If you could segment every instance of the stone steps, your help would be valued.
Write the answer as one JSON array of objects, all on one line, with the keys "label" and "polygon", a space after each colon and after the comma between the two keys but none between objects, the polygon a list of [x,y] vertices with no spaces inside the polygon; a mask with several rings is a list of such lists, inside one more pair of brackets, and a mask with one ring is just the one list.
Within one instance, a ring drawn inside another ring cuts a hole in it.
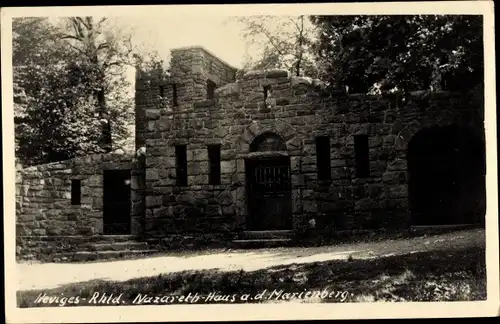
[{"label": "stone steps", "polygon": [[89,251],[122,251],[137,250],[141,250],[148,249],[148,245],[146,242],[128,241],[123,242],[114,242],[92,243],[89,244]]},{"label": "stone steps", "polygon": [[232,241],[235,248],[242,248],[246,249],[251,248],[259,248],[280,247],[287,246],[293,243],[292,238],[281,238],[267,239],[262,238],[258,239],[236,239]]},{"label": "stone steps", "polygon": [[236,238],[232,241],[233,245],[237,248],[255,248],[274,247],[287,246],[291,244],[294,235],[293,231],[289,230],[271,230],[267,231],[244,231],[238,234]]},{"label": "stone steps", "polygon": [[97,235],[89,237],[75,237],[72,241],[72,245],[70,249],[66,248],[58,251],[52,255],[48,261],[57,262],[79,262],[116,259],[125,259],[131,257],[136,257],[160,252],[153,248],[146,242],[139,240],[139,237],[131,235]]},{"label": "stone steps", "polygon": [[244,231],[238,235],[238,239],[246,239],[250,240],[255,239],[289,239],[293,237],[293,231],[289,230],[273,230],[271,231]]},{"label": "stone steps", "polygon": [[69,253],[62,253],[54,255],[53,260],[55,262],[76,262],[95,261],[99,260],[122,259],[132,257],[144,256],[156,253],[159,251],[152,249],[146,249],[144,250],[114,250],[92,251],[80,251]]},{"label": "stone steps", "polygon": [[114,243],[121,242],[128,242],[136,240],[140,239],[139,238],[139,237],[135,235],[96,235],[89,238],[83,238],[87,241],[85,242],[101,243],[110,242]]},{"label": "stone steps", "polygon": [[452,231],[463,230],[467,230],[479,228],[482,228],[482,226],[478,224],[457,224],[453,225],[446,225],[424,226],[410,226],[410,234],[426,234],[430,235],[435,234],[440,234]]}]

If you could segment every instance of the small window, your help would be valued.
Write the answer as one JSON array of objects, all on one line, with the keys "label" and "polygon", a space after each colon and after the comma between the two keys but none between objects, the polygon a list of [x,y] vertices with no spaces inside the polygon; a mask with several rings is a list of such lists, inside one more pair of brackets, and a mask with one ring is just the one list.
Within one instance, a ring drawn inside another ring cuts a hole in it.
[{"label": "small window", "polygon": [[356,175],[359,178],[369,177],[369,154],[368,135],[354,135],[355,153]]},{"label": "small window", "polygon": [[331,172],[330,149],[330,138],[326,136],[321,136],[316,138],[316,144],[317,166],[318,180],[323,181],[327,181],[331,180]]},{"label": "small window", "polygon": [[264,99],[265,101],[268,97],[270,93],[271,95],[272,90],[271,92],[271,86],[269,85],[265,86],[264,87]]},{"label": "small window", "polygon": [[172,101],[174,106],[177,106],[178,104],[177,90],[177,86],[174,82],[172,85]]},{"label": "small window", "polygon": [[213,99],[215,94],[215,92],[217,85],[213,81],[209,80],[207,82],[207,99]]},{"label": "small window", "polygon": [[209,173],[209,184],[213,185],[217,185],[221,183],[221,171],[220,160],[221,154],[220,145],[209,145],[208,148],[208,153],[210,166]]},{"label": "small window", "polygon": [[163,97],[161,98],[165,97],[164,85],[160,85],[159,87],[160,97]]},{"label": "small window", "polygon": [[186,186],[187,184],[187,152],[186,145],[178,145],[175,147],[176,157],[176,184],[179,186]]},{"label": "small window", "polygon": [[72,179],[74,180],[71,180],[71,204],[74,205],[80,205],[81,203],[81,180],[76,179]]}]

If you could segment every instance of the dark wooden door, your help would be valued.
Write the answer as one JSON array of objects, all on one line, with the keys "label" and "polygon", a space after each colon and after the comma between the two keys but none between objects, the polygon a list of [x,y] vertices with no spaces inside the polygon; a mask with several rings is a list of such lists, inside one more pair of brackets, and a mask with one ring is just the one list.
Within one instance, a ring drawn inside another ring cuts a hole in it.
[{"label": "dark wooden door", "polygon": [[130,170],[105,170],[103,179],[104,191],[103,200],[104,208],[103,212],[104,234],[113,234],[117,235],[130,234],[131,230],[131,218],[130,211],[131,213]]},{"label": "dark wooden door", "polygon": [[275,157],[266,159],[250,160],[246,161],[247,178],[248,206],[249,213],[247,221],[247,228],[250,230],[280,230],[291,229],[292,225],[291,185],[290,176],[290,161],[288,157]]}]

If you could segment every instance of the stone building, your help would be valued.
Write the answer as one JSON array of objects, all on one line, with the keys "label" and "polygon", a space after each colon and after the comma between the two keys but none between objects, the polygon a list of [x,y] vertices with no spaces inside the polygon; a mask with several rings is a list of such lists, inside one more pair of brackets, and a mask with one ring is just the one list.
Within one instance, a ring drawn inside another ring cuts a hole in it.
[{"label": "stone building", "polygon": [[103,155],[30,168],[18,172],[17,201],[17,235],[20,248],[39,246],[38,242],[77,234],[85,237],[103,234],[124,234],[139,235],[143,238],[179,238],[229,241],[249,237],[265,237],[266,233],[284,233],[291,236],[314,229],[315,233],[333,233],[337,231],[382,228],[405,229],[412,226],[483,224],[485,213],[485,172],[484,113],[482,88],[465,93],[455,93],[420,91],[404,95],[379,96],[360,94],[331,93],[319,80],[291,76],[285,71],[278,70],[249,72],[236,81],[236,70],[201,47],[173,49],[169,76],[136,71],[136,148],[145,152],[144,156]]}]

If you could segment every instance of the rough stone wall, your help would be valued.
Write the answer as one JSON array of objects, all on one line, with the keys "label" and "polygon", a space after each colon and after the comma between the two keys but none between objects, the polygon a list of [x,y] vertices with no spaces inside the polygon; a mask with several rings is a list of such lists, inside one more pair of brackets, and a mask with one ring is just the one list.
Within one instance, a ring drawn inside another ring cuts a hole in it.
[{"label": "rough stone wall", "polygon": [[[188,47],[171,50],[170,68],[167,74],[162,71],[156,71],[147,73],[137,68],[136,73],[136,95],[135,99],[136,111],[136,150],[145,145],[148,120],[154,119],[159,111],[168,111],[174,108],[179,111],[184,109],[196,102],[205,100],[207,96],[207,81],[209,80],[220,86],[230,83],[235,81],[236,69],[229,65],[201,47]],[[177,98],[175,105],[173,96],[174,86]]]},{"label": "rough stone wall", "polygon": [[[142,229],[143,201],[142,197],[143,173],[140,166],[131,156],[114,154],[101,154],[26,168],[18,171],[16,175],[16,234],[18,249],[18,253],[24,254],[37,247],[38,242],[46,241],[48,237],[79,236],[90,236],[103,234],[103,170],[131,170],[131,228],[132,234],[140,234]],[[81,179],[81,205],[71,205],[71,179]]]},{"label": "rough stone wall", "polygon": [[[170,82],[176,84],[179,99],[178,101],[179,105],[191,104],[203,100],[207,98],[207,81],[210,80],[219,86],[235,81],[235,77],[236,69],[230,66],[206,50],[200,47],[191,47],[187,48],[176,49],[172,50],[172,55],[170,67]],[[170,100],[172,91],[168,91],[168,97]]]},{"label": "rough stone wall", "polygon": [[[481,110],[467,94],[416,92],[404,98],[361,95],[327,94],[320,83],[306,78],[290,77],[285,71],[249,72],[241,80],[217,88],[215,100],[200,100],[203,96],[193,96],[194,103],[168,108],[157,106],[146,100],[140,103],[147,113],[146,146],[146,232],[153,234],[214,231],[219,232],[244,230],[247,214],[244,159],[249,152],[249,145],[256,136],[269,131],[280,135],[286,142],[291,161],[293,214],[294,229],[304,225],[309,218],[315,218],[319,227],[324,228],[329,226],[345,229],[399,227],[408,225],[408,180],[406,156],[408,142],[420,130],[427,127],[455,124],[476,129],[479,136],[483,138],[483,119],[474,113]],[[325,135],[330,137],[331,175],[332,181],[328,183],[317,182],[315,136]],[[370,177],[357,179],[355,172],[354,138],[358,134],[369,135]],[[207,148],[209,144],[221,144],[221,185],[208,185],[208,159]],[[187,144],[188,186],[178,187],[175,183],[175,144]],[[263,87],[269,85],[273,89],[265,102]],[[149,92],[140,96],[154,96]]]}]

